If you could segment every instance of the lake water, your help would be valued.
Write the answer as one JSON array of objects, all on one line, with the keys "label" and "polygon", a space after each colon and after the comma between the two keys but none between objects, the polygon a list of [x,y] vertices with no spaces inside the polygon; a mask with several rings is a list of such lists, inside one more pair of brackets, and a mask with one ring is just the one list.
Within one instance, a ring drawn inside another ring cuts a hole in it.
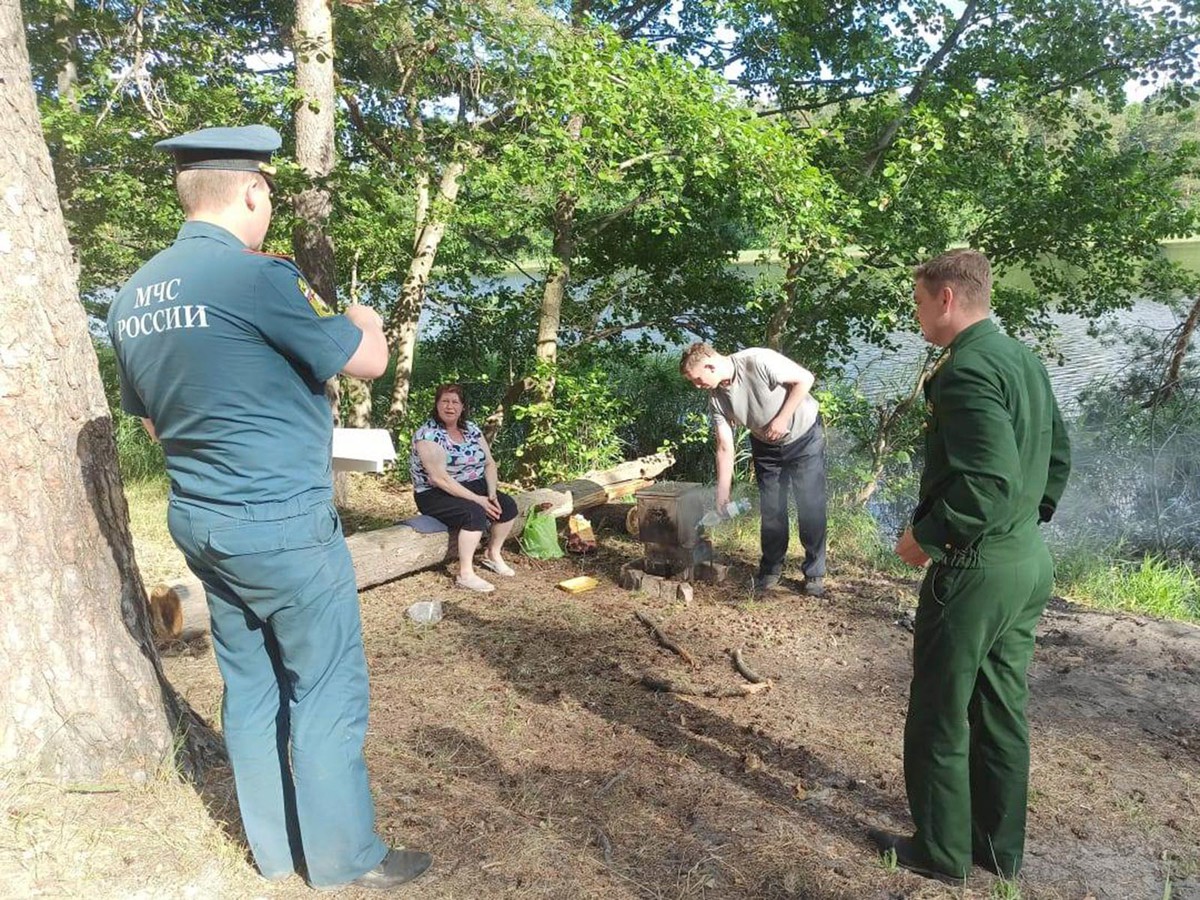
[{"label": "lake water", "polygon": [[[1098,376],[1117,377],[1133,360],[1134,352],[1118,337],[1122,330],[1133,328],[1164,337],[1186,316],[1186,308],[1180,314],[1161,304],[1139,301],[1131,309],[1114,312],[1097,325],[1075,315],[1050,315],[1058,333],[1053,347],[1059,359],[1047,358],[1047,366],[1056,395],[1065,412],[1074,409],[1079,391]],[[856,383],[869,398],[876,399],[906,391],[913,384],[927,345],[918,333],[902,332],[891,335],[895,348],[885,350],[867,345],[853,355],[841,369],[844,377]],[[1161,245],[1165,256],[1200,272],[1200,238],[1165,242]],[[745,253],[738,264],[749,278],[782,276],[782,269],[777,265],[761,262],[758,252]],[[512,274],[492,282],[519,291],[530,283],[523,275]],[[1020,272],[1006,277],[1006,282],[1019,283],[1024,277]],[[675,349],[664,340],[662,350]]]},{"label": "lake water", "polygon": [[[1179,322],[1182,315],[1161,304],[1140,301],[1132,308],[1105,316],[1105,326],[1099,336],[1091,332],[1093,325],[1076,315],[1050,315],[1058,330],[1056,345],[1060,359],[1045,359],[1054,392],[1065,412],[1074,409],[1079,391],[1098,377],[1117,378],[1134,360],[1134,350],[1117,337],[1125,328],[1148,332],[1164,338]],[[862,350],[846,363],[843,373],[846,378],[857,383],[865,395],[873,399],[895,395],[911,387],[924,357],[927,345],[918,334],[902,333],[892,336],[898,346],[895,350],[883,351],[873,347]]]},{"label": "lake water", "polygon": [[[1188,313],[1185,307],[1179,313],[1162,304],[1139,301],[1130,309],[1110,313],[1099,323],[1091,323],[1076,315],[1051,314],[1058,333],[1054,346],[1060,359],[1047,358],[1046,363],[1054,391],[1065,413],[1076,408],[1079,391],[1097,378],[1118,378],[1135,360],[1135,349],[1121,339],[1121,335],[1133,330],[1164,340]],[[882,351],[877,348],[865,348],[850,359],[843,370],[845,377],[856,382],[867,396],[873,399],[893,395],[912,386],[928,346],[918,334],[899,333],[892,336],[897,346],[896,350]],[[1200,272],[1200,240],[1164,242],[1163,249],[1166,257]]]}]

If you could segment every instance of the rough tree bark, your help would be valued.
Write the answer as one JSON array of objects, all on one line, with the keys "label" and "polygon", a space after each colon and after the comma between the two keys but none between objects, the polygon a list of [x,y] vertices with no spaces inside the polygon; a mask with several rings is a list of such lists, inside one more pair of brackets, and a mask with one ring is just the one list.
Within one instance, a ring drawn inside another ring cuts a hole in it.
[{"label": "rough tree bark", "polygon": [[297,162],[309,180],[309,186],[295,197],[297,219],[292,238],[297,264],[320,295],[331,305],[336,301],[336,284],[333,241],[327,229],[332,206],[331,193],[323,181],[332,171],[335,163],[335,104],[333,58],[334,51],[330,0],[296,0],[293,48],[296,60],[296,84],[300,99],[295,112]]},{"label": "rough tree bark", "polygon": [[173,736],[199,724],[165,683],[152,638],[144,587],[136,567],[110,418],[84,311],[77,294],[77,278],[35,100],[18,0],[0,0],[0,108],[8,137],[0,147],[0,194],[5,202],[0,223],[0,261],[8,276],[0,280],[0,462],[4,475],[0,493],[0,671],[0,766],[14,765],[58,779],[90,779],[110,774],[147,775],[171,759]]},{"label": "rough tree bark", "polygon": [[78,109],[76,92],[78,73],[74,58],[76,41],[74,32],[75,0],[61,0],[54,14],[54,24],[56,39],[61,58],[61,65],[57,77],[57,91],[59,99],[74,109]]},{"label": "rough tree bark", "polygon": [[[337,309],[337,290],[334,245],[328,227],[332,206],[331,192],[323,180],[332,172],[335,162],[335,119],[334,52],[331,0],[296,0],[292,45],[296,63],[296,87],[300,98],[295,111],[296,149],[297,162],[308,179],[308,186],[294,197],[296,220],[292,236],[293,252],[297,265],[314,288],[331,308]],[[327,382],[326,390],[333,412],[335,424],[341,425],[341,395],[344,388],[339,375]],[[342,472],[334,477],[335,504],[344,508],[348,499],[349,482]]]},{"label": "rough tree bark", "polygon": [[396,357],[395,374],[388,418],[394,424],[406,415],[420,314],[425,302],[426,290],[437,252],[456,202],[465,165],[462,161],[452,161],[443,170],[435,200],[429,203],[427,182],[424,190],[425,202],[418,204],[418,217],[412,259],[394,312],[391,318],[388,337]]},{"label": "rough tree bark", "polygon": [[[342,405],[346,408],[345,423],[348,428],[370,428],[373,402],[369,381],[348,376],[341,377],[343,397]],[[358,266],[360,253],[356,252],[352,265],[349,302],[354,303],[359,302]]]}]

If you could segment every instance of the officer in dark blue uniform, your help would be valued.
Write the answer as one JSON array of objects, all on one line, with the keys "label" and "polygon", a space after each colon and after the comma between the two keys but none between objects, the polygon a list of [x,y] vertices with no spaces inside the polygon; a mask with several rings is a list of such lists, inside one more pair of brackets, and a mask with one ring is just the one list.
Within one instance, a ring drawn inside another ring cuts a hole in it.
[{"label": "officer in dark blue uniform", "polygon": [[225,683],[222,720],[245,830],[258,867],[266,879],[281,880],[304,866],[313,887],[357,886],[387,888],[410,881],[431,865],[428,853],[388,849],[378,837],[362,748],[368,715],[368,686],[354,571],[332,498],[332,415],[323,387],[339,371],[365,379],[379,376],[387,364],[387,348],[379,316],[368,307],[355,305],[335,316],[289,260],[259,252],[271,219],[271,155],[282,143],[277,131],[265,126],[204,129],[156,144],[175,156],[176,186],[187,219],[173,244],[145,264],[119,292],[107,319],[118,362],[122,403],[162,444],[171,485],[168,525],[190,568],[206,587],[216,658]]}]

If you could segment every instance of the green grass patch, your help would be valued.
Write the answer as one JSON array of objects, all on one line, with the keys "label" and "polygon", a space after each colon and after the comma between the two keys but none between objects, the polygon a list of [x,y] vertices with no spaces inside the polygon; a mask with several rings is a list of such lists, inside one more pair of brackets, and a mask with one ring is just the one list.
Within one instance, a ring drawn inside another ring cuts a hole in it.
[{"label": "green grass patch", "polygon": [[1200,579],[1191,565],[1147,554],[1138,561],[1127,561],[1088,551],[1069,551],[1058,559],[1057,591],[1072,601],[1100,609],[1113,610],[1200,623]]},{"label": "green grass patch", "polygon": [[[828,531],[829,552],[839,565],[868,569],[897,577],[913,577],[919,571],[904,564],[895,553],[893,542],[886,540],[875,520],[865,508],[832,503],[829,508]],[[723,552],[743,556],[753,564],[757,562],[760,551],[760,517],[756,509],[752,512],[723,522],[713,530],[714,543]],[[789,528],[793,529],[789,548],[789,559],[803,553],[795,534],[795,513],[790,511]],[[739,496],[753,496],[744,492],[734,492]]]},{"label": "green grass patch", "polygon": [[896,554],[893,542],[885,539],[877,523],[868,510],[861,506],[854,506],[832,503],[829,509],[828,534],[829,552],[841,564],[855,565],[896,577],[913,577],[918,571],[902,562]]}]

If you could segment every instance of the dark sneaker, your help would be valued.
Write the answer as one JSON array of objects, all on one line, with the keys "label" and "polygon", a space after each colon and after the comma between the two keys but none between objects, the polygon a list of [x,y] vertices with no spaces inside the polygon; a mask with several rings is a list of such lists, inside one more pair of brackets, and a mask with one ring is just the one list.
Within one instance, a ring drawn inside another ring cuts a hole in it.
[{"label": "dark sneaker", "polygon": [[780,582],[780,575],[769,574],[767,575],[756,575],[754,581],[754,591],[759,594],[768,592],[778,589]]},{"label": "dark sneaker", "polygon": [[959,877],[938,870],[931,865],[917,848],[912,838],[876,829],[868,829],[868,837],[876,846],[881,854],[894,853],[896,865],[915,874],[947,884],[962,885],[967,881],[965,876]]},{"label": "dark sneaker", "polygon": [[822,577],[806,578],[802,585],[802,593],[806,595],[818,598],[823,598],[826,594]]}]

